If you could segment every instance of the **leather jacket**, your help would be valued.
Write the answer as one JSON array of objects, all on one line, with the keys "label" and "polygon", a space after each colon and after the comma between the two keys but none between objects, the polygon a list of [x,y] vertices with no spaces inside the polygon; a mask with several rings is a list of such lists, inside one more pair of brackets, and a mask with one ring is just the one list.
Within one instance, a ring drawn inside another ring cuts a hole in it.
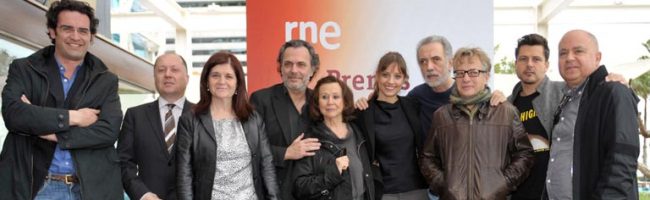
[{"label": "leather jacket", "polygon": [[421,171],[430,185],[430,189],[439,195],[441,199],[504,199],[512,191],[526,178],[533,163],[533,150],[518,116],[516,109],[509,103],[503,103],[495,107],[489,106],[488,102],[476,104],[477,110],[472,117],[455,105],[449,104],[442,107],[434,113],[432,129],[425,144],[421,158]]},{"label": "leather jacket", "polygon": [[[326,200],[347,200],[352,199],[351,182],[349,171],[339,172],[335,162],[336,158],[345,154],[342,150],[341,144],[337,144],[335,137],[331,134],[327,133],[326,126],[320,122],[308,129],[305,137],[318,138],[321,146],[314,156],[304,158],[296,162],[293,174],[295,182],[294,183],[293,193],[295,199]],[[366,142],[358,128],[354,124],[349,123],[353,130],[357,145],[357,149],[353,150],[349,149],[346,151],[357,151],[361,161],[363,170],[364,196],[364,200],[374,200],[375,190],[374,192],[373,178],[370,167],[370,163],[367,152]]]},{"label": "leather jacket", "polygon": [[[177,184],[178,199],[182,200],[197,199],[211,199],[216,167],[216,148],[217,148],[212,118],[209,112],[205,112],[197,115],[193,113],[187,113],[181,116],[178,127],[176,144]],[[272,157],[268,140],[264,131],[264,124],[259,114],[254,112],[247,121],[241,123],[251,152],[251,162],[253,169],[253,174],[252,178],[258,199],[278,199],[278,186],[276,180],[275,169],[272,162]]]}]

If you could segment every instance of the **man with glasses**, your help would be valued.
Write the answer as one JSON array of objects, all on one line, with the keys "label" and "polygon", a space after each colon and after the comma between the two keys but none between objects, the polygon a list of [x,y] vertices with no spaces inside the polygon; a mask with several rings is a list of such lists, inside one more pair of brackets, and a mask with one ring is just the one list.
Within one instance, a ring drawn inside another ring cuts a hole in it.
[{"label": "man with glasses", "polygon": [[521,123],[516,109],[510,103],[503,103],[496,106],[490,106],[489,101],[492,95],[487,85],[491,64],[489,58],[480,48],[460,48],[452,59],[455,85],[451,92],[450,99],[450,104],[443,106],[434,113],[432,128],[423,150],[420,167],[425,178],[430,184],[430,189],[439,195],[441,199],[503,199],[525,179],[533,163],[532,148]]},{"label": "man with glasses", "polygon": [[604,65],[600,65],[601,55],[596,37],[592,34],[583,30],[573,30],[566,33],[560,41],[558,62],[560,74],[567,84],[562,92],[564,96],[554,116],[554,126],[551,137],[551,149],[546,181],[546,188],[549,199],[638,199],[636,175],[637,161],[639,153],[639,127],[636,119],[638,99],[629,88],[617,82],[606,82],[607,70]]},{"label": "man with glasses", "polygon": [[9,132],[0,157],[0,193],[4,199],[122,199],[123,195],[121,186],[119,160],[114,145],[118,137],[122,115],[118,93],[118,78],[110,72],[100,59],[87,52],[95,33],[98,21],[94,16],[94,10],[87,3],[73,0],[54,1],[46,14],[48,35],[54,45],[46,47],[26,58],[16,59],[10,66],[5,88],[2,93],[2,114]]},{"label": "man with glasses", "polygon": [[[442,106],[449,103],[449,98],[453,89],[454,81],[451,75],[451,68],[452,48],[451,44],[446,37],[438,35],[432,35],[424,38],[419,41],[416,47],[417,62],[423,78],[425,82],[413,88],[406,96],[417,100],[420,104],[420,108],[419,117],[422,128],[422,138],[426,138],[430,131],[433,113]],[[495,91],[490,102],[493,106],[505,101],[505,96],[499,91]],[[355,104],[356,109],[364,110],[368,108],[367,98],[360,98]],[[437,200],[437,196],[430,191],[428,196],[432,200]]]},{"label": "man with glasses", "polygon": [[[425,138],[431,128],[432,114],[439,108],[444,105],[449,103],[449,97],[454,85],[454,81],[451,76],[451,67],[452,47],[449,41],[443,36],[435,35],[431,35],[419,41],[416,49],[418,65],[425,82],[413,88],[407,95],[410,98],[416,99],[420,104],[421,110],[419,114],[422,127],[423,138]],[[496,105],[506,100],[505,96],[499,91],[495,91],[491,100],[491,105]],[[357,109],[364,110],[368,107],[367,99],[362,97],[354,103]]]}]

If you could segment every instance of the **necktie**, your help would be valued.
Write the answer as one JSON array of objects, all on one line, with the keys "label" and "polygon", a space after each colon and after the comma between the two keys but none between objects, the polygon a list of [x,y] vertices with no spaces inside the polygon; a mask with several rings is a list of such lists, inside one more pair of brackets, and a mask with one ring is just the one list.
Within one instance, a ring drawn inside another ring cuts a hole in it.
[{"label": "necktie", "polygon": [[174,144],[174,142],[176,138],[176,127],[174,117],[172,113],[172,111],[175,106],[175,104],[167,104],[168,110],[168,111],[165,115],[164,129],[166,146],[168,151],[171,152],[171,150]]}]

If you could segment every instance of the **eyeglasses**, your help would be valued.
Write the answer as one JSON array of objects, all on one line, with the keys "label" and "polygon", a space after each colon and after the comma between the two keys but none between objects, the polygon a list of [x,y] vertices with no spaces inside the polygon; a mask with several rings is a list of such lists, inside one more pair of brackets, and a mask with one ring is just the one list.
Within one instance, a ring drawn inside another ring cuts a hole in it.
[{"label": "eyeglasses", "polygon": [[470,70],[457,70],[453,71],[454,75],[454,78],[464,78],[466,73],[469,77],[477,77],[481,74],[479,73],[487,73],[487,71],[483,70],[472,69]]}]

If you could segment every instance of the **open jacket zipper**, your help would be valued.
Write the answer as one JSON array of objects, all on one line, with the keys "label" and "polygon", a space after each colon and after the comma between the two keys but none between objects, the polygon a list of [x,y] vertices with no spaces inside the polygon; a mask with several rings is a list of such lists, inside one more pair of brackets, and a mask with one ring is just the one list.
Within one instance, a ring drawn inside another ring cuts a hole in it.
[{"label": "open jacket zipper", "polygon": [[[86,83],[81,91],[82,95],[75,104],[72,109],[78,109],[81,103],[85,98],[87,91],[98,76],[107,72],[107,69],[99,72],[94,73],[90,73],[91,76]],[[47,97],[49,93],[49,80],[45,74],[40,71],[36,69],[32,63],[28,59],[27,64],[45,80],[46,85],[42,100],[40,105],[45,105],[47,101]],[[33,175],[34,167],[34,157],[33,152],[30,156],[31,158],[30,169],[31,177],[30,184],[33,189],[34,181],[34,173]],[[73,162],[75,167],[75,171],[79,174],[79,165],[77,160],[72,152],[70,152],[73,158]],[[83,180],[81,176],[77,175],[79,182],[79,186],[81,187],[80,192],[82,198],[84,197],[83,190]],[[30,192],[30,199],[33,199],[32,192]]]}]

